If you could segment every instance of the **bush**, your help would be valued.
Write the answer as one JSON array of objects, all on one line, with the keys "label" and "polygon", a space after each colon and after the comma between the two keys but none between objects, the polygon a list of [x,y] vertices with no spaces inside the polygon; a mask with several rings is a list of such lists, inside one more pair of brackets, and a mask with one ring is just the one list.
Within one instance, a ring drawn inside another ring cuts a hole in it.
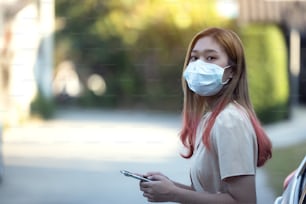
[{"label": "bush", "polygon": [[30,106],[32,116],[33,115],[36,115],[45,119],[48,119],[52,117],[54,113],[55,107],[55,105],[52,99],[48,99],[39,91],[36,97],[31,104],[31,108]]},{"label": "bush", "polygon": [[287,55],[285,41],[278,27],[271,25],[250,25],[241,28],[240,33],[245,49],[248,72],[250,95],[256,111],[260,120],[264,123],[269,123],[281,120],[287,118],[289,114],[289,110],[288,106],[289,100],[289,88],[287,68]]},{"label": "bush", "polygon": [[180,110],[182,105],[181,74],[185,54],[189,41],[195,33],[208,26],[227,26],[231,21],[221,18],[214,8],[217,1],[204,0],[199,4],[194,1],[179,0],[176,4],[166,3],[162,0],[151,1],[141,4],[137,1],[132,1],[125,3],[119,0],[107,1],[85,1],[77,0],[72,3],[68,0],[56,1],[56,16],[63,25],[56,33],[55,58],[55,65],[66,59],[73,61],[76,65],[76,69],[81,78],[82,84],[86,87],[87,74],[95,73],[103,77],[106,83],[106,92],[101,96],[96,96],[87,89],[79,100],[80,105],[88,106],[140,108],[175,111]]}]

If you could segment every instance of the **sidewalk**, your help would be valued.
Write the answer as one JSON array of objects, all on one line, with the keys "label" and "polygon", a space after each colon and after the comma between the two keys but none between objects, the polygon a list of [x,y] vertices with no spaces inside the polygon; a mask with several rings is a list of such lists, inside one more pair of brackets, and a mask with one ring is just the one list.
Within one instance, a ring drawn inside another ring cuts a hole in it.
[{"label": "sidewalk", "polygon": [[298,107],[294,107],[292,111],[292,115],[291,119],[287,121],[283,121],[275,124],[265,126],[265,129],[272,142],[273,146],[273,148],[279,148],[292,145],[297,144],[302,141],[306,141],[306,106],[296,106]]},{"label": "sidewalk", "polygon": [[[181,121],[180,115],[167,114],[156,112],[113,111],[97,110],[67,110],[59,111],[54,120],[39,122],[35,122],[25,125],[11,128],[3,137],[3,149],[6,168],[4,181],[0,186],[0,204],[89,204],[112,203],[116,204],[127,203],[140,204],[147,203],[139,191],[137,181],[123,176],[118,171],[124,169],[140,173],[155,170],[163,172],[174,180],[188,184],[189,161],[180,158],[179,153],[180,143],[178,139],[178,133],[180,129]],[[275,148],[297,143],[306,139],[306,124],[306,108],[298,108],[293,110],[293,116],[291,120],[265,127]],[[257,178],[258,204],[273,203],[275,196],[267,183],[265,172],[259,168]]]}]

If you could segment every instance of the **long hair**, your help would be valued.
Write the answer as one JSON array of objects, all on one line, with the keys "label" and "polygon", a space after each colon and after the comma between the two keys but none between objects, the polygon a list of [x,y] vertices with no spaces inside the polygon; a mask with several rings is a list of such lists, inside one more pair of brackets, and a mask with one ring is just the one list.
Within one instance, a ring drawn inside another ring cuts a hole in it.
[{"label": "long hair", "polygon": [[[202,136],[202,140],[206,148],[210,149],[210,133],[216,119],[219,114],[225,107],[228,104],[234,100],[240,104],[246,110],[256,134],[258,146],[258,157],[257,166],[262,166],[272,155],[272,146],[270,141],[262,127],[256,115],[249,96],[246,65],[244,51],[242,43],[237,34],[230,30],[218,28],[209,28],[200,32],[194,36],[189,45],[186,55],[183,70],[185,70],[190,60],[191,52],[197,42],[200,38],[208,36],[212,38],[223,48],[229,59],[229,63],[233,72],[233,76],[230,82],[226,85],[224,87],[218,95],[216,106],[211,110],[211,114],[207,122]],[[183,144],[188,149],[187,154],[181,155],[185,158],[190,158],[193,154],[195,146],[196,130],[199,124],[201,117],[208,111],[207,106],[207,97],[198,95],[193,92],[189,89],[183,75],[182,78],[182,86],[184,94],[183,117],[183,125],[180,134],[180,138]]]}]

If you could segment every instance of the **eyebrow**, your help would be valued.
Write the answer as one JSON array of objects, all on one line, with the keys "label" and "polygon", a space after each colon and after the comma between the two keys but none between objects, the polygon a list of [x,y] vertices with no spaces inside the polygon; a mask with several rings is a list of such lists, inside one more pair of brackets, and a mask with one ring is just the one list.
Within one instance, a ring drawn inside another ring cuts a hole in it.
[{"label": "eyebrow", "polygon": [[192,50],[191,53],[218,53],[216,50],[212,49],[206,49],[201,51],[197,50]]}]

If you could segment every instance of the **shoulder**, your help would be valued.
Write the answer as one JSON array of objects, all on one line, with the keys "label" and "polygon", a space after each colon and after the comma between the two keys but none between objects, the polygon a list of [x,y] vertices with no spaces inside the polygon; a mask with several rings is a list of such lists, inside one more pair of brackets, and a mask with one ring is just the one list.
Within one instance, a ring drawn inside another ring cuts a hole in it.
[{"label": "shoulder", "polygon": [[247,123],[249,122],[249,118],[247,114],[247,112],[243,107],[233,103],[230,103],[222,110],[216,118],[215,123],[215,125],[220,127],[221,126],[225,128],[227,127],[229,128],[234,126],[238,126],[242,124]]},{"label": "shoulder", "polygon": [[255,132],[246,110],[242,107],[236,104],[231,103],[227,105],[225,109],[218,115],[212,128],[211,137],[212,135],[213,140],[223,140],[221,141],[231,140],[235,137],[237,141],[242,140],[253,138],[255,136]]}]

